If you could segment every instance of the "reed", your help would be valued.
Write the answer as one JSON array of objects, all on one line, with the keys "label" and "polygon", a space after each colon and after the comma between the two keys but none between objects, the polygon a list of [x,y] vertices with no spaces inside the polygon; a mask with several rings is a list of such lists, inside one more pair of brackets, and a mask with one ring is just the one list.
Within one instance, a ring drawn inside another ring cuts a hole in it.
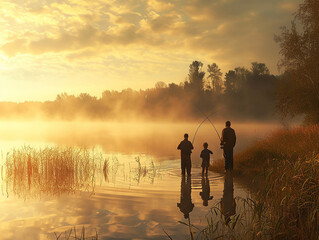
[{"label": "reed", "polygon": [[[188,227],[193,230],[189,235],[189,239],[203,239],[207,240],[218,239],[242,240],[251,239],[263,239],[268,240],[272,239],[271,228],[271,224],[264,205],[262,205],[250,198],[245,198],[237,197],[234,199],[236,207],[235,214],[229,217],[224,217],[223,211],[222,202],[217,203],[206,216],[207,223],[207,227],[201,229],[192,224],[190,219],[188,222],[178,222]],[[163,232],[171,239],[172,239],[165,231]]]},{"label": "reed", "polygon": [[7,194],[12,193],[17,196],[25,198],[35,196],[41,194],[57,195],[68,192],[72,192],[83,189],[89,190],[94,188],[94,181],[96,166],[95,162],[97,157],[94,153],[84,149],[75,148],[47,147],[43,149],[38,149],[26,146],[22,147],[22,148],[13,150],[7,154],[2,177],[3,177],[6,187]]},{"label": "reed", "polygon": [[75,226],[73,227],[75,228],[70,228],[70,229],[63,232],[58,233],[54,232],[54,239],[59,240],[72,240],[70,239],[79,240],[99,240],[97,232],[95,232],[95,236],[92,236],[88,237],[84,226],[82,228],[78,233],[77,230]]},{"label": "reed", "polygon": [[[234,173],[245,179],[250,179],[249,185],[254,185],[256,202],[260,205],[264,205],[264,215],[266,215],[270,224],[268,227],[271,238],[276,239],[318,239],[319,231],[319,154],[319,125],[281,130],[274,133],[264,140],[257,142],[245,151],[236,155],[234,159],[235,163]],[[220,170],[220,165],[210,167],[214,170]]]},{"label": "reed", "polygon": [[1,168],[1,173],[2,189],[5,189],[7,195],[12,194],[20,198],[36,198],[40,195],[59,195],[67,193],[73,193],[77,191],[85,191],[93,193],[97,182],[101,185],[105,182],[111,182],[115,183],[119,178],[130,185],[133,181],[138,184],[142,181],[151,181],[152,184],[155,178],[160,176],[160,168],[154,164],[153,160],[147,158],[143,159],[139,156],[135,157],[135,161],[120,161],[116,156],[106,157],[102,153],[97,151],[73,147],[54,147],[36,148],[28,146],[24,146],[13,150],[7,153],[5,162]]}]

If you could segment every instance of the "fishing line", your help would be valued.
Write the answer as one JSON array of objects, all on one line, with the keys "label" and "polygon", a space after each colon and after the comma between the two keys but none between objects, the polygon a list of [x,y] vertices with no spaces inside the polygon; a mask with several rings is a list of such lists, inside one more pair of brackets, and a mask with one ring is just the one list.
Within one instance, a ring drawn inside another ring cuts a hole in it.
[{"label": "fishing line", "polygon": [[[215,126],[209,118],[208,116],[206,117],[211,124],[215,130],[218,136],[219,140],[221,140],[221,138]],[[206,116],[206,115],[205,114],[205,116]]]},{"label": "fishing line", "polygon": [[195,140],[196,135],[199,129],[203,123],[207,120],[208,120],[213,127],[219,139],[220,140],[221,140],[220,136],[216,128],[212,122],[209,118],[213,113],[212,113],[209,115],[207,115],[201,111],[197,106],[196,108],[197,110],[206,117],[200,124],[197,129],[194,135],[194,137],[192,143],[193,144]]},{"label": "fishing line", "polygon": [[[193,144],[197,133],[202,124],[209,118],[207,116],[199,125],[195,133],[193,138],[192,143]],[[209,116],[212,115],[211,113]]]}]

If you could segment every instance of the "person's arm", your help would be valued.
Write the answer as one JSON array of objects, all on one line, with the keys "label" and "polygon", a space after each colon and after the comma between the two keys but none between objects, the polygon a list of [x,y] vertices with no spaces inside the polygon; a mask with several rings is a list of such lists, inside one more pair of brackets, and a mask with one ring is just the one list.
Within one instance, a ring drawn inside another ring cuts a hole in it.
[{"label": "person's arm", "polygon": [[181,143],[180,143],[177,148],[179,151],[181,148]]},{"label": "person's arm", "polygon": [[203,150],[200,155],[200,158],[203,158]]},{"label": "person's arm", "polygon": [[236,144],[236,135],[234,130],[234,147]]},{"label": "person's arm", "polygon": [[214,153],[210,150],[209,149],[210,154],[212,154]]},{"label": "person's arm", "polygon": [[223,129],[222,132],[220,142],[221,140],[221,144],[224,144],[224,130],[226,129]]}]

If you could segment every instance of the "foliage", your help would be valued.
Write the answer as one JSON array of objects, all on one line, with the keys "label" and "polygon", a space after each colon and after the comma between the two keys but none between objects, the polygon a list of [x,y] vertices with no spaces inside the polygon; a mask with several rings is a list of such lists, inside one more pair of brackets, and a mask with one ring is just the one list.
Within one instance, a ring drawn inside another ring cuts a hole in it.
[{"label": "foliage", "polygon": [[100,98],[83,93],[77,96],[64,93],[59,94],[54,101],[38,102],[10,103],[0,102],[0,118],[7,119],[32,119],[37,118],[55,120],[74,120],[78,119],[103,120],[122,120],[131,119],[154,120],[158,119],[163,120],[191,120],[203,117],[201,112],[214,113],[214,119],[225,118],[264,120],[273,118],[273,113],[275,109],[275,90],[277,78],[269,73],[268,69],[264,63],[252,63],[251,69],[239,67],[229,71],[225,76],[225,81],[222,80],[222,73],[216,62],[208,66],[208,77],[205,79],[205,71],[203,71],[203,63],[199,61],[193,61],[189,66],[189,73],[186,81],[179,84],[171,83],[157,82],[154,88],[138,91],[130,89],[125,89],[121,91],[116,91],[104,90]]},{"label": "foliage", "polygon": [[201,94],[199,93],[203,90],[204,82],[203,80],[205,75],[205,72],[202,71],[203,63],[198,61],[193,61],[191,65],[190,63],[189,70],[189,75],[188,73],[189,83],[187,82],[186,86],[192,90],[193,90],[195,94]]},{"label": "foliage", "polygon": [[319,58],[319,4],[317,0],[305,0],[303,4],[301,4],[290,29],[283,27],[282,30],[281,35],[275,37],[275,40],[280,44],[280,53],[282,57],[279,63],[279,67],[285,70],[278,92],[278,110],[282,115],[284,117],[288,115],[295,116],[295,115],[304,114],[306,115],[306,120],[310,123],[319,123]]},{"label": "foliage", "polygon": [[212,63],[212,64],[207,66],[208,78],[212,79],[211,80],[211,85],[208,86],[211,87],[212,91],[216,93],[221,93],[223,89],[222,73],[221,70],[216,63]]}]

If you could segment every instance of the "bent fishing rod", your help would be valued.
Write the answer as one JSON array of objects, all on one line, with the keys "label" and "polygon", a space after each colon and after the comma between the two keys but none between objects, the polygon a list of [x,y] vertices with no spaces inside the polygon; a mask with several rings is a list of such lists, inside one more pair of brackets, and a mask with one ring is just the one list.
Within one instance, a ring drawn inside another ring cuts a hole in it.
[{"label": "bent fishing rod", "polygon": [[204,113],[197,107],[197,110],[202,113],[205,117],[205,118],[199,125],[194,135],[192,143],[193,144],[195,140],[196,135],[199,129],[203,123],[207,120],[208,120],[213,127],[215,131],[216,132],[219,139],[220,141],[221,139],[221,138],[216,128],[212,122],[209,117],[214,114],[212,113],[208,115],[207,115]]}]

